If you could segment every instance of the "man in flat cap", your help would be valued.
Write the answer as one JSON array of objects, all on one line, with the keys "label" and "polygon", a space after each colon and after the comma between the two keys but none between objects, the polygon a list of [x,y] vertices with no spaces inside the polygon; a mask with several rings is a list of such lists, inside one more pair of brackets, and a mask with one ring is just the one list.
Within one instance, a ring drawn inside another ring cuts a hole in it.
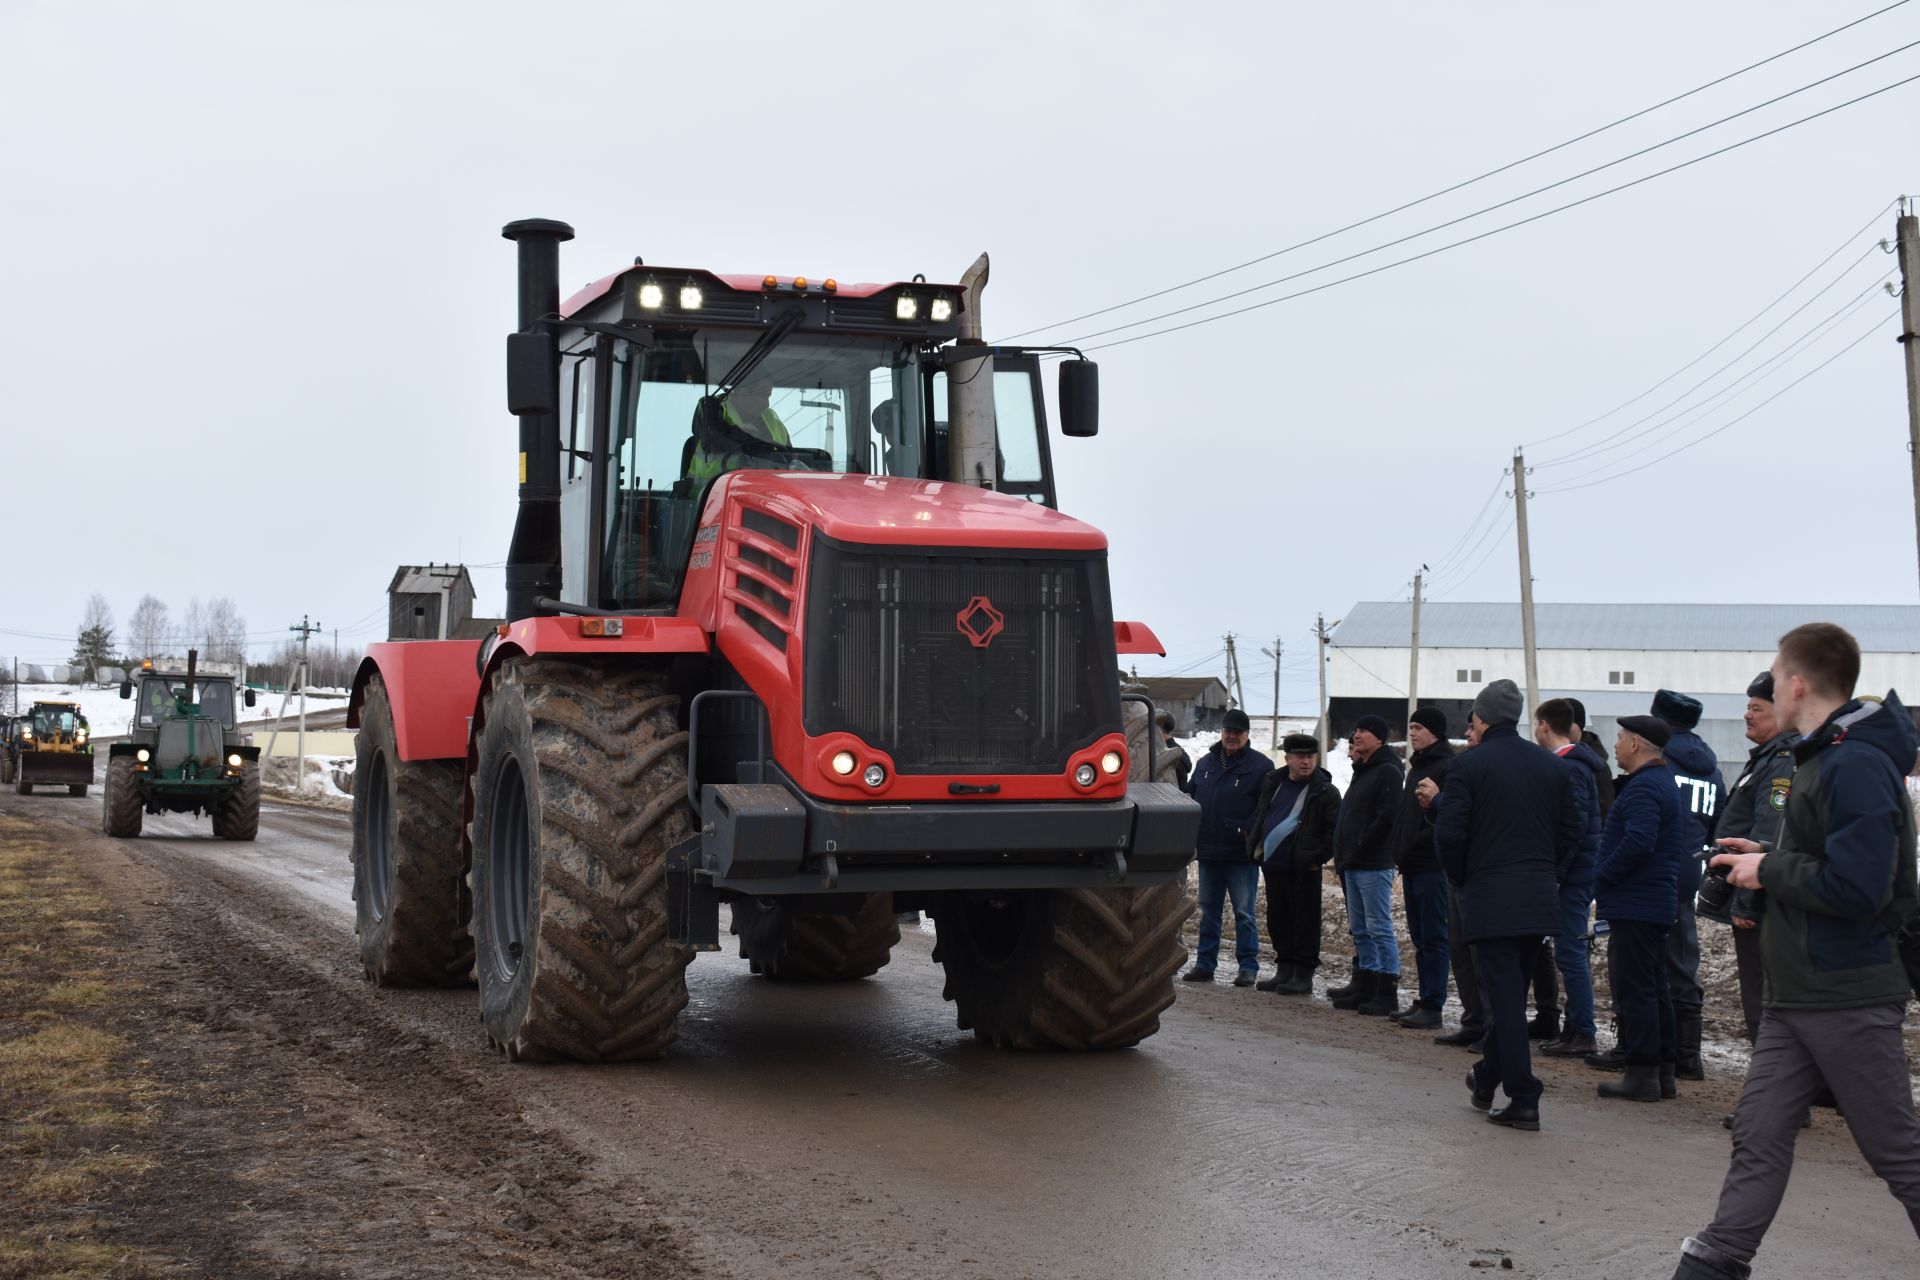
[{"label": "man in flat cap", "polygon": [[[1513,680],[1492,681],[1474,700],[1471,717],[1479,743],[1452,762],[1435,819],[1436,847],[1448,879],[1460,891],[1462,920],[1486,992],[1489,1016],[1482,1058],[1466,1077],[1472,1103],[1494,1123],[1521,1130],[1538,1130],[1541,1083],[1531,1072],[1526,1013],[1528,982],[1543,939],[1561,931],[1559,881],[1584,832],[1585,816],[1566,764],[1517,732],[1524,702]],[[1495,1086],[1505,1090],[1506,1107],[1492,1107]]]},{"label": "man in flat cap", "polygon": [[1258,989],[1285,995],[1309,995],[1320,956],[1322,905],[1322,866],[1333,857],[1333,837],[1342,795],[1320,763],[1320,742],[1311,734],[1291,733],[1282,742],[1284,766],[1265,775],[1249,834],[1249,854],[1259,863],[1266,888],[1268,936],[1278,964],[1274,976],[1256,983]]},{"label": "man in flat cap", "polygon": [[1253,986],[1258,976],[1258,930],[1253,913],[1259,873],[1249,854],[1248,835],[1263,780],[1274,768],[1272,760],[1249,746],[1250,721],[1244,710],[1232,707],[1223,715],[1220,739],[1197,761],[1186,788],[1200,805],[1201,815],[1196,847],[1199,910],[1198,939],[1193,965],[1184,978],[1196,982],[1212,982],[1222,936],[1222,912],[1229,897],[1234,911],[1237,970],[1234,986]]},{"label": "man in flat cap", "polygon": [[1695,847],[1682,798],[1662,753],[1672,739],[1669,725],[1653,716],[1621,717],[1614,755],[1628,776],[1619,788],[1602,833],[1596,869],[1596,911],[1609,925],[1609,972],[1626,1073],[1623,1081],[1601,1083],[1599,1096],[1654,1103],[1675,1096],[1676,1033],[1672,992],[1665,973],[1666,940],[1677,913],[1674,885]]}]

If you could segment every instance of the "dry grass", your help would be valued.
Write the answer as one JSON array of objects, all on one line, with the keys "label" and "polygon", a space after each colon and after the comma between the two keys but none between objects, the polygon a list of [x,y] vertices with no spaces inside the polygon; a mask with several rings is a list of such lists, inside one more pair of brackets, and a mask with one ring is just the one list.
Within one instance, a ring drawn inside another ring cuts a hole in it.
[{"label": "dry grass", "polygon": [[112,922],[108,906],[66,854],[33,824],[0,814],[0,1036],[0,1205],[0,1280],[18,1277],[134,1277],[151,1274],[156,1260],[111,1241],[93,1209],[102,1199],[136,1186],[153,1166],[137,1145],[161,1095],[109,1022],[116,1007],[130,996],[125,979],[111,973]]}]

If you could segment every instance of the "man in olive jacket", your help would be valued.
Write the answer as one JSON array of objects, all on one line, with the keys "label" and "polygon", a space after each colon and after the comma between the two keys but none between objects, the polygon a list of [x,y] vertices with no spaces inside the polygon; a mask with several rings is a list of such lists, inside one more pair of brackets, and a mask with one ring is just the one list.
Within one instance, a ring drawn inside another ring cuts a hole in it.
[{"label": "man in olive jacket", "polygon": [[[1528,983],[1542,939],[1561,930],[1559,879],[1585,833],[1586,816],[1566,764],[1517,732],[1523,699],[1512,680],[1496,680],[1483,690],[1472,705],[1480,742],[1452,763],[1435,818],[1436,848],[1449,881],[1459,890],[1465,936],[1472,944],[1490,1008],[1483,1058],[1467,1076],[1471,1100],[1494,1123],[1525,1130],[1538,1130],[1541,1083],[1531,1072],[1525,1011]],[[1492,1109],[1494,1086],[1505,1089],[1508,1106]]]},{"label": "man in olive jacket", "polygon": [[1920,1234],[1920,1132],[1901,1032],[1910,984],[1899,953],[1899,935],[1920,908],[1916,887],[1914,814],[1902,778],[1914,765],[1919,734],[1895,695],[1878,702],[1853,698],[1861,658],[1854,638],[1833,624],[1811,623],[1783,635],[1772,669],[1776,715],[1802,735],[1778,846],[1771,849],[1749,839],[1723,839],[1713,865],[1726,866],[1735,888],[1764,889],[1768,898],[1760,936],[1764,981],[1762,1022],[1734,1119],[1734,1154],[1712,1224],[1684,1245],[1675,1280],[1743,1280],[1785,1193],[1800,1127],[1823,1083],[1832,1090],[1867,1164],[1886,1182]]}]

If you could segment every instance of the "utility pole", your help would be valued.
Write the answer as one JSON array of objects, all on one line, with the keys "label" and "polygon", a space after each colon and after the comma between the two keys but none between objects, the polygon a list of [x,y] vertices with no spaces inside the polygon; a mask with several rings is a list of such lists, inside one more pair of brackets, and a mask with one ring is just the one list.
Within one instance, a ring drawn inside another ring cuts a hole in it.
[{"label": "utility pole", "polygon": [[1913,479],[1916,527],[1916,548],[1920,551],[1920,219],[1915,216],[1911,202],[1903,198],[1897,224],[1898,261],[1902,277],[1901,333],[1898,340],[1903,345],[1909,413],[1909,450]]},{"label": "utility pole", "polygon": [[1318,640],[1319,660],[1319,735],[1322,740],[1322,760],[1331,752],[1332,744],[1326,683],[1327,648],[1330,629],[1324,618],[1324,614],[1317,614],[1314,632]]},{"label": "utility pole", "polygon": [[1523,637],[1528,700],[1527,714],[1532,715],[1541,702],[1538,679],[1535,624],[1526,501],[1526,470],[1521,452],[1517,450],[1513,461]]},{"label": "utility pole", "polygon": [[1246,706],[1235,646],[1235,637],[1233,633],[1227,633],[1224,638],[1226,666],[1226,681],[1229,686],[1234,705],[1244,710]]},{"label": "utility pole", "polygon": [[305,791],[305,741],[307,702],[305,689],[310,680],[308,646],[310,635],[321,630],[320,624],[311,623],[304,614],[302,623],[288,628],[300,636],[301,652],[298,665],[299,683],[299,698],[296,776],[295,790],[301,792]]},{"label": "utility pole", "polygon": [[1417,691],[1420,657],[1420,621],[1423,581],[1427,566],[1423,564],[1420,572],[1416,573],[1413,583],[1410,647],[1410,669],[1407,710],[1407,728],[1410,733],[1414,713],[1418,710]]},{"label": "utility pole", "polygon": [[1278,711],[1283,647],[1281,638],[1276,636],[1271,649],[1263,648],[1262,653],[1274,660],[1273,701],[1273,715],[1271,727],[1272,748],[1277,754],[1280,744],[1280,735],[1278,721]]}]

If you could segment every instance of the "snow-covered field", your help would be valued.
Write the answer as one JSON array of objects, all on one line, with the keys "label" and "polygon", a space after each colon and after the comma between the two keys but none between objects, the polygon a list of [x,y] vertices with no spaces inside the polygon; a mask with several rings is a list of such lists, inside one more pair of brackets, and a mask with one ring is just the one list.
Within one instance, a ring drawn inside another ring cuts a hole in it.
[{"label": "snow-covered field", "polygon": [[[118,685],[100,689],[87,684],[21,684],[18,688],[18,705],[23,713],[37,700],[78,702],[89,723],[91,734],[97,738],[120,736],[127,732],[136,704],[134,699],[120,699]],[[254,722],[274,719],[280,712],[282,695],[258,693],[255,707],[239,707],[241,722]],[[348,696],[345,690],[310,690],[307,701],[308,713],[344,707]],[[297,710],[298,702],[296,698],[289,706],[289,714]]]}]

